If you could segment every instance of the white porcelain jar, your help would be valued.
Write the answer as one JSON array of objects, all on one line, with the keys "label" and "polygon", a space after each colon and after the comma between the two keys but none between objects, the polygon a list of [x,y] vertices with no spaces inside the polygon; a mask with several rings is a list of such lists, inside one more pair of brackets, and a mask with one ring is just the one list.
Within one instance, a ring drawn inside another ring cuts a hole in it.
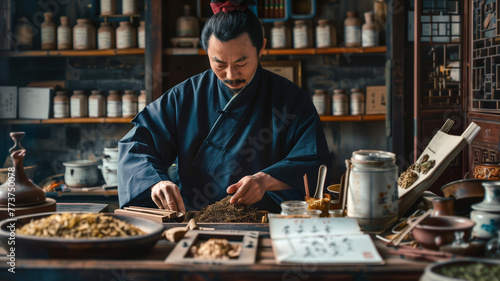
[{"label": "white porcelain jar", "polygon": [[67,185],[71,187],[86,187],[95,185],[98,181],[98,171],[97,169],[98,163],[94,161],[86,160],[74,160],[76,161],[64,162],[65,169],[64,180]]}]

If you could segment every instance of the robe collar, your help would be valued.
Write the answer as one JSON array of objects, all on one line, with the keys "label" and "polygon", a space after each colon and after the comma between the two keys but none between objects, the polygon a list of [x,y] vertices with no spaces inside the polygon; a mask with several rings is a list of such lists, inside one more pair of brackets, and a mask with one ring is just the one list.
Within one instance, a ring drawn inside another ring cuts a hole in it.
[{"label": "robe collar", "polygon": [[257,93],[259,86],[261,78],[261,74],[262,68],[259,63],[254,75],[250,82],[244,86],[242,90],[235,96],[234,95],[234,91],[232,90],[225,84],[219,79],[215,76],[217,80],[217,84],[219,93],[219,97],[221,109],[225,108],[227,103],[234,97],[233,105],[234,104],[239,104],[248,102],[253,99],[253,98]]}]

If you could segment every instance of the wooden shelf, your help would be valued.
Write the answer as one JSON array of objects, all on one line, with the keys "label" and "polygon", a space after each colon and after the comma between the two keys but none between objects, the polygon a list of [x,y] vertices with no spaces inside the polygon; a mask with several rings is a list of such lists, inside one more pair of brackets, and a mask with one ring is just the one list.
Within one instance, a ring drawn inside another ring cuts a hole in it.
[{"label": "wooden shelf", "polygon": [[39,50],[25,51],[13,52],[15,51],[0,52],[0,57],[49,57],[84,56],[112,56],[135,55],[144,55],[146,50],[137,48],[132,49],[118,49],[96,50]]},{"label": "wooden shelf", "polygon": [[[374,47],[347,47],[325,48],[317,48],[295,49],[265,49],[263,55],[307,55],[330,54],[379,54],[386,53],[387,49],[386,46],[378,46]],[[163,54],[166,55],[205,55],[206,53],[203,49],[193,48],[165,48]]]},{"label": "wooden shelf", "polygon": [[320,116],[321,121],[326,122],[353,122],[374,121],[382,121],[386,118],[384,114],[380,114],[382,115],[352,115],[332,116]]},{"label": "wooden shelf", "polygon": [[4,120],[0,120],[0,124],[69,124],[92,123],[130,123],[133,118],[111,118],[104,117],[100,118],[61,118],[39,119],[18,119]]}]

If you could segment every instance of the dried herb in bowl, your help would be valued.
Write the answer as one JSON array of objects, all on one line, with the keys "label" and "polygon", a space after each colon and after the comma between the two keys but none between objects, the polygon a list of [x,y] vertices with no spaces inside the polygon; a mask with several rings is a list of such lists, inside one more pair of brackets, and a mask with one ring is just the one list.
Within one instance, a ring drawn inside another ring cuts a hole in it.
[{"label": "dried herb in bowl", "polygon": [[232,204],[230,202],[231,196],[228,196],[223,199],[211,205],[206,206],[199,212],[194,215],[194,219],[198,222],[213,222],[224,223],[245,222],[249,222],[253,223],[257,222],[261,222],[262,218],[260,217],[262,216],[255,207],[250,206],[246,205]]}]

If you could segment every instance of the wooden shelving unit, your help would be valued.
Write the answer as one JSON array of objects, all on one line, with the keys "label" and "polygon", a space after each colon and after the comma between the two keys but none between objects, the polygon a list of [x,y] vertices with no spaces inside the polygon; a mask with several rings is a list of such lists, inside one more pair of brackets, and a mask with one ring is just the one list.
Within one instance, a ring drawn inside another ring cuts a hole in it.
[{"label": "wooden shelving unit", "polygon": [[135,49],[118,49],[96,50],[40,50],[20,51],[16,52],[12,51],[4,51],[0,52],[0,57],[54,57],[77,56],[112,56],[135,55],[145,55],[145,49],[133,48]]},{"label": "wooden shelving unit", "polygon": [[385,120],[386,116],[382,114],[380,115],[352,115],[332,116],[320,116],[321,121],[326,122],[353,122],[374,121],[381,121]]},{"label": "wooden shelving unit", "polygon": [[13,125],[18,124],[68,124],[73,123],[71,124],[92,123],[130,123],[133,118],[113,118],[104,117],[100,118],[61,118],[39,119],[12,119],[0,120],[0,124],[9,124]]},{"label": "wooden shelving unit", "polygon": [[[378,46],[374,47],[346,47],[324,48],[317,48],[295,49],[266,49],[262,55],[311,55],[334,54],[379,54],[386,53],[387,49],[386,46]],[[203,49],[193,48],[166,48],[163,52],[164,55],[205,55],[206,53]]]}]

